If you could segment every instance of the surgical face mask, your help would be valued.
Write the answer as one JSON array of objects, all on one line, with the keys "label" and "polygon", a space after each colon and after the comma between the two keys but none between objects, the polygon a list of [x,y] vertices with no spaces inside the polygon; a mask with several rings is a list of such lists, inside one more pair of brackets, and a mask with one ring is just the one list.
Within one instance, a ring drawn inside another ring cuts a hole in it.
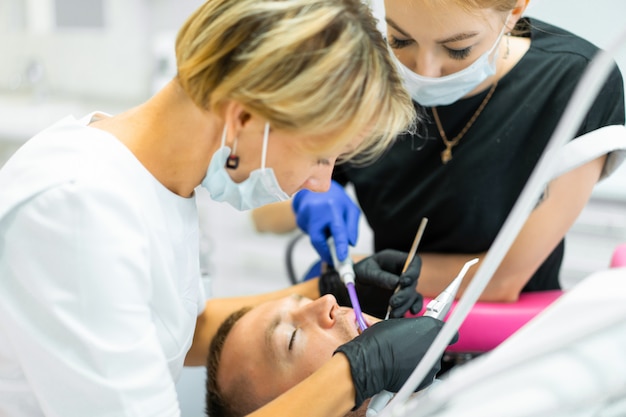
[{"label": "surgical face mask", "polygon": [[272,169],[265,167],[267,144],[269,133],[269,123],[266,123],[263,141],[261,168],[251,172],[248,178],[240,183],[236,183],[232,180],[225,167],[227,160],[231,153],[231,149],[225,145],[226,133],[226,126],[223,132],[221,146],[213,156],[201,185],[208,190],[213,200],[221,202],[226,202],[238,210],[250,210],[271,203],[286,200],[290,198],[280,187]]},{"label": "surgical face mask", "polygon": [[426,77],[415,73],[405,66],[396,58],[397,66],[404,82],[405,87],[415,101],[421,105],[427,107],[447,105],[455,102],[469,93],[489,77],[496,73],[497,47],[503,35],[506,26],[504,26],[493,46],[469,66],[455,73],[440,77]]}]

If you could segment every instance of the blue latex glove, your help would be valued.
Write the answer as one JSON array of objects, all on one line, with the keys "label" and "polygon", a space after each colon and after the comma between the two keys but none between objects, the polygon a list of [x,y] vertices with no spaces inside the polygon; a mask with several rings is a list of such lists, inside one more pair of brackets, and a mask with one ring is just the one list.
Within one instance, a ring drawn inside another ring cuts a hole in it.
[{"label": "blue latex glove", "polygon": [[298,226],[309,235],[312,244],[324,262],[332,265],[332,260],[327,242],[328,237],[333,236],[337,252],[337,256],[340,261],[344,260],[348,254],[348,245],[355,246],[358,236],[358,228],[360,213],[360,209],[346,193],[343,187],[335,181],[331,181],[331,185],[329,191],[321,193],[305,190],[301,190],[294,196],[292,204]]}]

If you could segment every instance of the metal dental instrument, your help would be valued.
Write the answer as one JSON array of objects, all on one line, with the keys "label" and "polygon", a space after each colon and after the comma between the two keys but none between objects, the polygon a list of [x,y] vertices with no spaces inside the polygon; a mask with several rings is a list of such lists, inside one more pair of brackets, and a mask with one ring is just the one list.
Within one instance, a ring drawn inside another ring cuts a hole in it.
[{"label": "metal dental instrument", "polygon": [[471,260],[465,263],[463,267],[455,279],[435,298],[430,301],[427,306],[424,315],[443,320],[449,311],[451,307],[462,281],[468,270],[473,265],[479,261],[478,257]]},{"label": "metal dental instrument", "polygon": [[[417,231],[409,253],[402,270],[402,274],[404,274],[415,256],[417,251],[417,248],[422,237],[429,218],[423,217]],[[390,313],[392,309],[389,304],[384,320],[389,319]],[[400,286],[397,286],[393,294],[398,293]]]},{"label": "metal dental instrument", "polygon": [[[466,262],[459,273],[445,289],[435,298],[430,301],[423,316],[427,316],[442,320],[444,319],[451,308],[461,283],[469,268],[478,262],[478,257]],[[366,411],[366,417],[376,417],[381,410],[386,406],[389,401],[393,398],[394,394],[384,390],[372,397]]]},{"label": "metal dental instrument", "polygon": [[330,251],[334,267],[346,287],[347,288],[351,303],[354,310],[358,326],[362,332],[368,327],[363,317],[359,302],[357,296],[355,286],[355,277],[356,277],[351,257],[349,253],[344,261],[339,261],[337,255],[334,240],[331,235],[327,241]]}]

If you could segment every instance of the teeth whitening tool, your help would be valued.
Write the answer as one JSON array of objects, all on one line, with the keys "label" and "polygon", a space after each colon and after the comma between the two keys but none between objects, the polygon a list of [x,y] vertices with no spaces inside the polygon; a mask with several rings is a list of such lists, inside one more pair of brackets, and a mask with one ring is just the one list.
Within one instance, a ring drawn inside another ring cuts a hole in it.
[{"label": "teeth whitening tool", "polygon": [[368,327],[363,317],[359,302],[357,296],[355,286],[355,277],[356,277],[351,257],[349,253],[344,261],[339,261],[337,256],[336,249],[332,235],[327,241],[330,251],[334,267],[347,289],[352,306],[354,310],[358,326],[362,332]]},{"label": "teeth whitening tool", "polygon": [[428,303],[424,316],[428,316],[442,320],[445,318],[451,307],[461,283],[469,268],[478,262],[479,258],[475,258],[467,262],[466,262],[457,276],[439,295]]}]

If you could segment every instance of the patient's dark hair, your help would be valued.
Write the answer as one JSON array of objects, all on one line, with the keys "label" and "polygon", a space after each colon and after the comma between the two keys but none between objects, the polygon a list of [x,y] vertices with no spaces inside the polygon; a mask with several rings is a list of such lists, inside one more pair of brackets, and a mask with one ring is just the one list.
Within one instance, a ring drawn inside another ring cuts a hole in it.
[{"label": "patient's dark hair", "polygon": [[[240,318],[253,308],[251,307],[245,307],[229,315],[226,320],[220,325],[210,345],[207,361],[206,402],[206,413],[211,417],[237,417],[244,416],[248,410],[242,410],[242,404],[235,404],[235,401],[229,396],[224,395],[217,383],[217,378],[223,347],[228,336],[233,327]],[[244,391],[247,384],[243,383],[241,387]]]}]

